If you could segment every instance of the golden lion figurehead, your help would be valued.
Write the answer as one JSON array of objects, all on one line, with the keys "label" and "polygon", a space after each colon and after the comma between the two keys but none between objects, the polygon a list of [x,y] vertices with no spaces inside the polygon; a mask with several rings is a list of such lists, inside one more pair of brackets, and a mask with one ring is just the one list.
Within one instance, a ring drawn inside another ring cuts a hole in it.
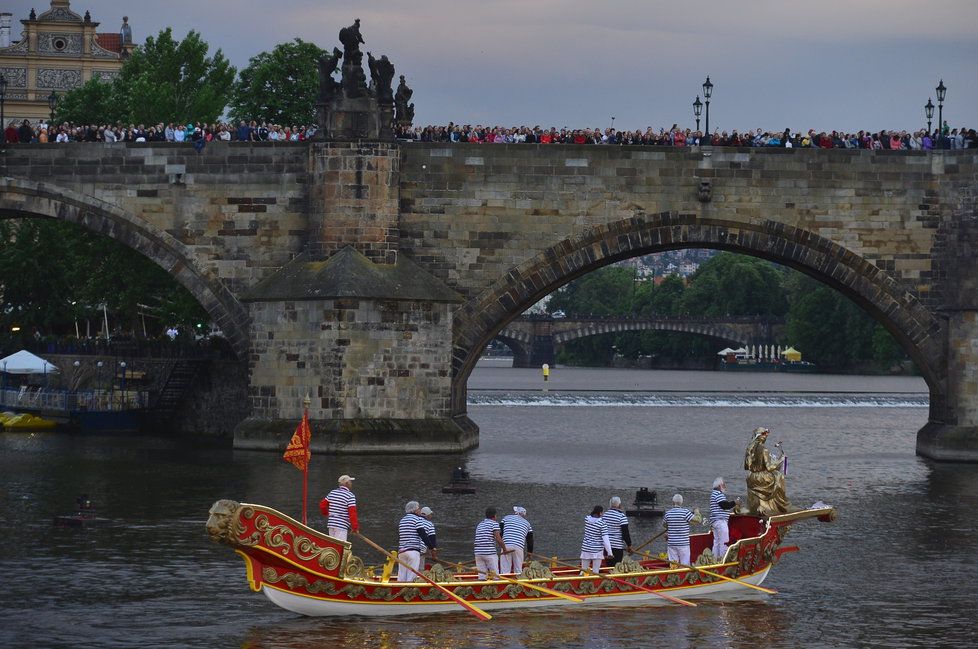
[{"label": "golden lion figurehead", "polygon": [[233,543],[233,537],[232,526],[236,518],[240,505],[237,501],[223,499],[215,502],[209,510],[209,516],[206,526],[207,531],[212,541],[225,543],[229,545]]}]

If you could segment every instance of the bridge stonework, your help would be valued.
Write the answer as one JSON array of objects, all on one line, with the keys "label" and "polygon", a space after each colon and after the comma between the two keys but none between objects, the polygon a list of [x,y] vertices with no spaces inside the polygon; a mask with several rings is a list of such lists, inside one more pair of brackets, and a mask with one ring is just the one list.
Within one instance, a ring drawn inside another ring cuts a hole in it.
[{"label": "bridge stonework", "polygon": [[478,431],[466,416],[466,381],[485,345],[526,308],[571,279],[618,260],[668,249],[706,247],[754,255],[799,269],[845,293],[888,328],[916,362],[930,387],[930,422],[918,435],[918,453],[941,460],[978,460],[978,196],[978,155],[973,151],[918,152],[515,145],[369,144],[210,144],[199,154],[187,145],[12,145],[0,155],[0,214],[5,217],[57,217],[114,237],[167,269],[199,299],[249,365],[252,415],[238,426],[236,445],[284,447],[290,423],[301,417],[303,395],[312,393],[310,416],[322,434],[319,448],[343,451],[458,450],[475,445]]}]

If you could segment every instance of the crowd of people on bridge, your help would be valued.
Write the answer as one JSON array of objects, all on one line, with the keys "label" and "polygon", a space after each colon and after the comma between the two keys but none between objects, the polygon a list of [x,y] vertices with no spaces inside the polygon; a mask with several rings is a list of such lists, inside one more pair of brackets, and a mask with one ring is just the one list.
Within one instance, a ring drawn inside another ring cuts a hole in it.
[{"label": "crowd of people on bridge", "polygon": [[[978,149],[978,134],[974,128],[952,128],[945,122],[940,130],[895,131],[891,130],[847,132],[785,129],[772,131],[762,129],[722,131],[718,129],[711,135],[674,124],[670,129],[620,130],[599,127],[574,129],[552,127],[457,125],[398,128],[395,134],[400,141],[460,143],[635,145],[677,147],[705,145],[732,147],[760,147],[893,150]],[[240,142],[299,142],[311,139],[318,129],[313,125],[281,125],[255,120],[250,121],[206,123],[161,123],[150,125],[47,123],[49,122],[11,121],[4,131],[5,141],[10,143],[121,142],[190,142],[200,149],[211,141]]]},{"label": "crowd of people on bridge", "polygon": [[205,123],[161,123],[149,125],[139,124],[76,124],[69,122],[58,124],[41,121],[33,124],[26,119],[19,123],[14,120],[8,124],[4,132],[5,141],[9,143],[124,142],[188,142],[200,147],[211,141],[290,142],[304,141],[313,137],[317,127],[308,125],[282,125],[256,121],[241,121],[236,125],[229,122]]},{"label": "crowd of people on bridge", "polygon": [[832,148],[887,150],[931,150],[936,148],[955,149],[978,148],[978,136],[974,128],[950,128],[946,122],[941,130],[893,131],[889,130],[848,132],[840,131],[793,130],[771,131],[762,129],[722,131],[718,129],[711,135],[674,124],[670,129],[620,130],[599,127],[578,129],[529,127],[525,126],[514,127],[471,125],[428,126],[401,129],[396,133],[399,139],[410,141],[455,143],[560,144],[632,145],[680,147],[703,145],[741,147]]}]

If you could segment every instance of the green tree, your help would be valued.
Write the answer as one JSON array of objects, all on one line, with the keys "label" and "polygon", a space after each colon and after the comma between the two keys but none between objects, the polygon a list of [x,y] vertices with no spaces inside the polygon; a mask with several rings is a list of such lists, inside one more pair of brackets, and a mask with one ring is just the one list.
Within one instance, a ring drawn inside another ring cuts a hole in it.
[{"label": "green tree", "polygon": [[548,304],[548,312],[564,311],[568,316],[577,315],[627,315],[632,314],[636,295],[635,269],[613,266],[608,266],[583,276],[569,283],[554,293]]},{"label": "green tree", "polygon": [[318,61],[326,52],[314,44],[297,38],[293,41],[279,44],[270,52],[263,52],[250,59],[248,66],[241,70],[232,94],[230,115],[235,121],[242,120],[260,119],[279,124],[307,124],[315,121],[315,106],[319,88]]},{"label": "green tree", "polygon": [[722,316],[727,315],[765,315],[782,316],[787,310],[787,301],[783,287],[784,269],[760,258],[723,252],[716,255],[702,265],[690,279],[690,284],[683,297],[684,310],[692,315]]},{"label": "green tree", "polygon": [[167,28],[154,37],[148,37],[144,45],[136,49],[123,66],[114,84],[115,98],[124,112],[124,118],[133,123],[202,122],[213,122],[223,113],[232,89],[236,71],[219,48],[210,58],[208,54],[209,46],[196,31],[190,31],[182,41],[174,40],[171,28]]},{"label": "green tree", "polygon": [[56,107],[56,122],[61,123],[67,121],[78,124],[101,124],[115,122],[125,116],[115,99],[113,85],[94,77],[82,86],[66,93],[60,97]]}]

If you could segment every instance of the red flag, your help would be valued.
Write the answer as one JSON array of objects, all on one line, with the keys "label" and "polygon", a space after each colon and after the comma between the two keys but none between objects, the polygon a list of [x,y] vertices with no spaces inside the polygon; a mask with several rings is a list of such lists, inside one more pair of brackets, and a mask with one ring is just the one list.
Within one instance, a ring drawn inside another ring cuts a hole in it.
[{"label": "red flag", "polygon": [[291,463],[298,469],[304,472],[308,470],[308,467],[311,456],[311,450],[310,446],[311,438],[311,432],[308,419],[308,411],[306,410],[302,419],[290,441],[283,455],[284,460]]}]

